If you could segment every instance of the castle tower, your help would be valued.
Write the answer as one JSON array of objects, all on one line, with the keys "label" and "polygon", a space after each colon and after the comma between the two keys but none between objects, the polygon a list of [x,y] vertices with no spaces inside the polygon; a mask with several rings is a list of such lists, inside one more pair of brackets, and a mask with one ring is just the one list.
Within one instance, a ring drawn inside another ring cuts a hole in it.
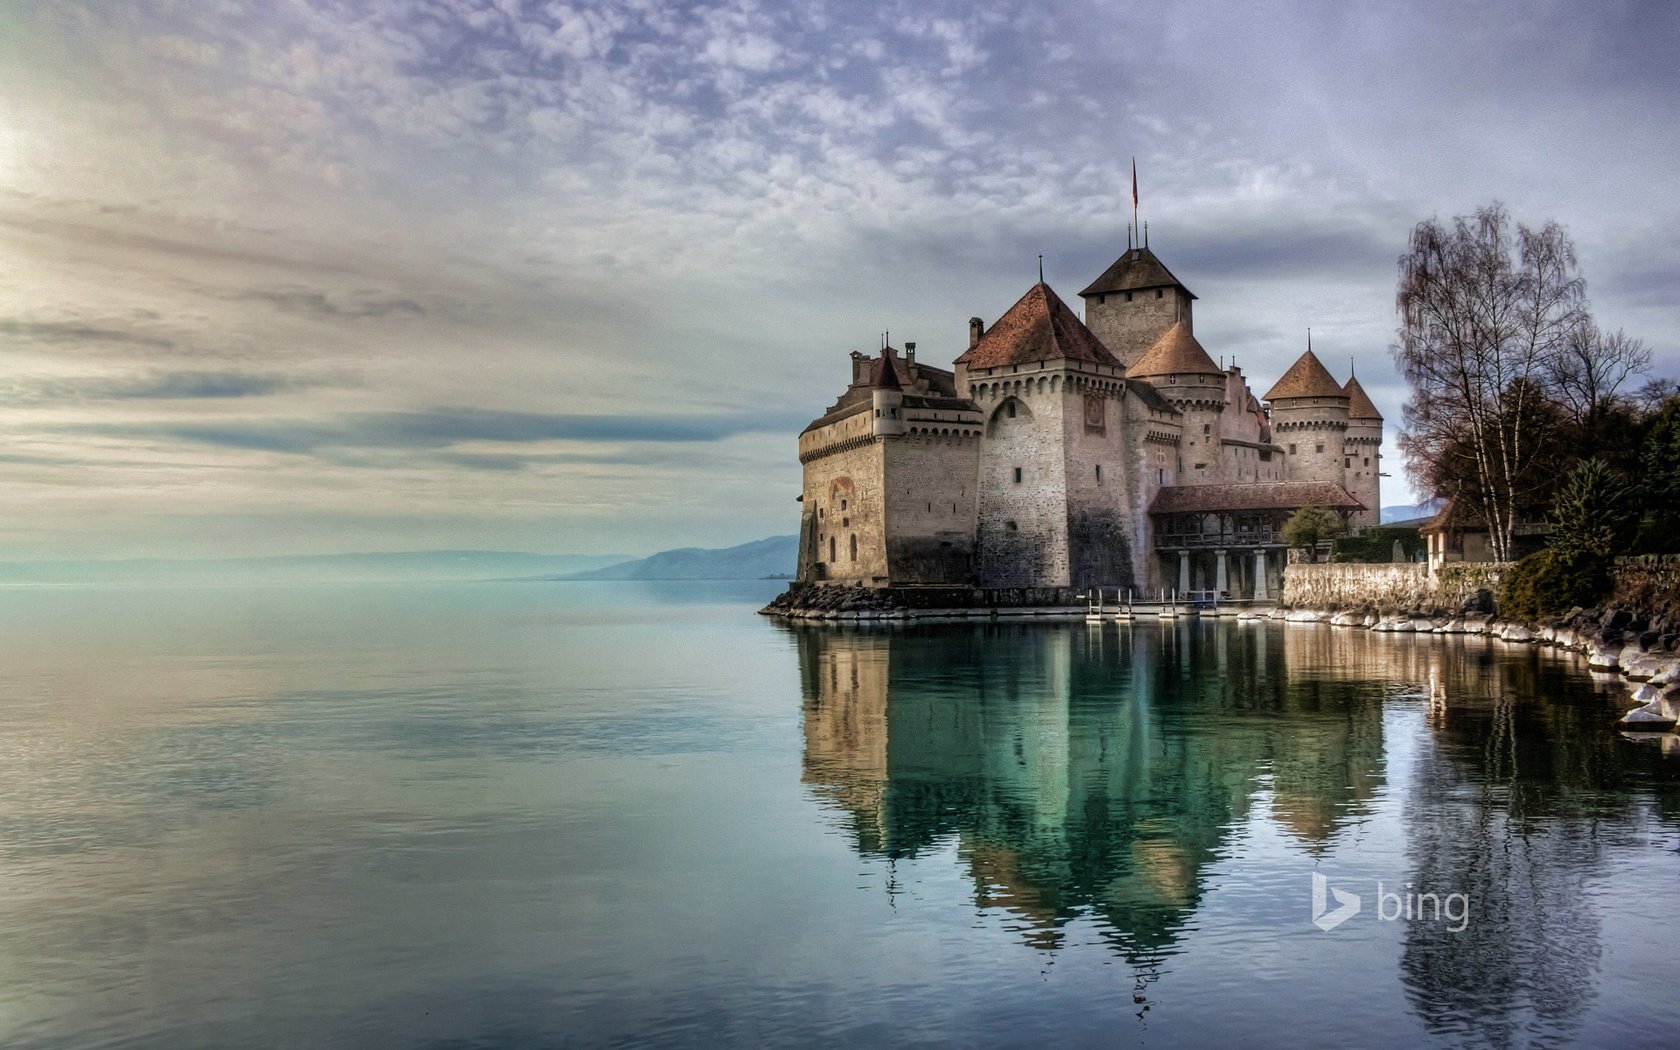
[{"label": "castle tower", "polygon": [[1192,327],[1192,303],[1196,298],[1146,246],[1130,249],[1079,294],[1084,301],[1087,327],[1123,365],[1131,365],[1172,327],[1181,323],[1188,332]]},{"label": "castle tower", "polygon": [[1182,484],[1208,484],[1221,480],[1221,441],[1229,378],[1193,336],[1188,322],[1180,322],[1169,327],[1126,372],[1127,378],[1145,380],[1182,414],[1182,439],[1179,448],[1176,481]]},{"label": "castle tower", "polygon": [[1349,424],[1344,443],[1344,456],[1346,472],[1345,488],[1366,506],[1366,510],[1354,514],[1350,520],[1358,528],[1379,524],[1381,503],[1380,488],[1381,460],[1380,448],[1383,434],[1383,418],[1355,377],[1351,376],[1344,389],[1349,399]]},{"label": "castle tower", "polygon": [[1126,517],[1127,469],[1121,443],[1124,367],[1047,284],[1039,282],[977,339],[955,362],[958,381],[984,414],[984,451],[979,460],[979,501],[976,517],[976,562],[979,585],[990,588],[1042,588],[1134,585],[1131,548],[1133,539]]},{"label": "castle tower", "polygon": [[905,435],[908,429],[903,413],[904,399],[903,389],[897,374],[897,363],[893,348],[887,346],[882,352],[872,390],[872,433],[876,438]]},{"label": "castle tower", "polygon": [[1285,449],[1286,479],[1292,482],[1327,482],[1343,485],[1346,479],[1345,441],[1349,427],[1349,395],[1309,348],[1263,397],[1270,403],[1273,440]]}]

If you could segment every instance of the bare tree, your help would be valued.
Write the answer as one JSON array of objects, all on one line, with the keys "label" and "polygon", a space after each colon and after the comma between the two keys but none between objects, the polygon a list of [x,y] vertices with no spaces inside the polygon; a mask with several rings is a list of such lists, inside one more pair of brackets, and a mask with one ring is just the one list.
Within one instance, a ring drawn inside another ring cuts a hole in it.
[{"label": "bare tree", "polygon": [[1547,380],[1550,390],[1578,428],[1589,432],[1615,399],[1622,385],[1634,377],[1648,375],[1652,354],[1643,341],[1629,336],[1622,329],[1608,334],[1589,320],[1583,319],[1569,334],[1548,364]]},{"label": "bare tree", "polygon": [[1590,321],[1573,246],[1563,228],[1552,222],[1536,230],[1513,224],[1505,208],[1496,202],[1470,217],[1455,217],[1450,228],[1433,219],[1415,227],[1408,251],[1400,257],[1397,303],[1401,321],[1393,357],[1411,386],[1400,443],[1413,479],[1435,494],[1458,498],[1487,522],[1495,559],[1509,561],[1518,515],[1532,508],[1551,479],[1542,468],[1545,431],[1556,412],[1548,397],[1549,382],[1571,334]]}]

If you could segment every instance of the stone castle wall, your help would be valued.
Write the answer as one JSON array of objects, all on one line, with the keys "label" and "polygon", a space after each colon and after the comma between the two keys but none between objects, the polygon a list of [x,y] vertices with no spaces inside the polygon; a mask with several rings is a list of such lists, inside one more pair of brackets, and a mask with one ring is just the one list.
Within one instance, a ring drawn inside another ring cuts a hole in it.
[{"label": "stone castle wall", "polygon": [[[1124,411],[1119,378],[1070,375],[1071,384],[1064,390],[1063,433],[1067,502],[1065,513],[1069,555],[1069,585],[1078,588],[1094,586],[1136,586],[1131,553],[1131,525],[1128,509],[1128,473],[1123,457]],[[1099,408],[1100,426],[1086,412]]]},{"label": "stone castle wall", "polygon": [[[883,445],[871,433],[872,413],[861,412],[801,437],[802,454],[809,449],[815,456],[806,460],[804,474],[803,507],[814,533],[815,578],[821,582],[885,583],[888,575],[884,521],[885,498]],[[855,536],[858,556],[852,559],[851,548]]]},{"label": "stone castle wall", "polygon": [[978,434],[917,434],[884,442],[887,489],[886,541],[893,585],[973,583],[975,571],[975,544],[977,513],[977,482],[980,438]]},{"label": "stone castle wall", "polygon": [[1380,447],[1382,428],[1380,424],[1356,421],[1350,423],[1344,438],[1343,451],[1346,466],[1344,485],[1351,494],[1362,502],[1367,509],[1353,515],[1350,521],[1356,527],[1365,527],[1380,524],[1380,482],[1381,464]]},{"label": "stone castle wall", "polygon": [[[1062,390],[1050,391],[1048,377],[1033,375],[1004,382],[996,395],[981,403],[987,411],[985,453],[979,464],[976,551],[978,581],[982,587],[1064,586],[1068,583],[1067,498],[1062,441],[1064,407]],[[1008,415],[1013,403],[1016,415]],[[1042,378],[1046,389],[1038,390]]]}]

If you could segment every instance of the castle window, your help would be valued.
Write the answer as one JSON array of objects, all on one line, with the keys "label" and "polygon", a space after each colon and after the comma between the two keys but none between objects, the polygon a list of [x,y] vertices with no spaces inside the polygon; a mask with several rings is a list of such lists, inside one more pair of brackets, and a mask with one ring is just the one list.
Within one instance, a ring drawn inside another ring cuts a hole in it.
[{"label": "castle window", "polygon": [[1203,431],[1204,435],[1210,435],[1211,431],[1211,424],[1204,423],[1204,427]]},{"label": "castle window", "polygon": [[829,563],[837,562],[836,542],[835,538],[831,536],[829,540]]},{"label": "castle window", "polygon": [[1133,292],[1125,292],[1125,302],[1133,302]]},{"label": "castle window", "polygon": [[1315,447],[1315,453],[1324,453],[1324,443],[1318,443]]},{"label": "castle window", "polygon": [[1006,415],[1010,418],[1015,418],[1016,414],[1016,407],[1015,402],[1011,401],[1006,404]]},{"label": "castle window", "polygon": [[858,561],[858,549],[857,538],[854,533],[849,539],[850,551],[850,557],[852,562]]},{"label": "castle window", "polygon": [[1023,479],[1023,470],[1020,466],[1013,468],[1013,479],[1015,483],[1020,483]]},{"label": "castle window", "polygon": [[1100,464],[1096,464],[1095,467],[1095,479],[1100,485],[1102,477],[1102,468]]},{"label": "castle window", "polygon": [[1370,457],[1364,457],[1364,466],[1369,467],[1370,463]]},{"label": "castle window", "polygon": [[1344,468],[1351,467],[1351,459],[1346,457],[1344,459]]},{"label": "castle window", "polygon": [[848,502],[844,497],[841,501],[841,510],[846,510]]},{"label": "castle window", "polygon": [[1164,485],[1164,468],[1158,468],[1158,484]]},{"label": "castle window", "polygon": [[1164,289],[1157,289],[1157,299],[1160,299],[1164,297]]},{"label": "castle window", "polygon": [[849,517],[842,517],[842,527],[849,527]]},{"label": "castle window", "polygon": [[1292,443],[1288,446],[1288,455],[1297,455],[1297,448],[1296,444]]},{"label": "castle window", "polygon": [[1099,294],[1098,298],[1099,304],[1104,304],[1106,301],[1106,294]]}]

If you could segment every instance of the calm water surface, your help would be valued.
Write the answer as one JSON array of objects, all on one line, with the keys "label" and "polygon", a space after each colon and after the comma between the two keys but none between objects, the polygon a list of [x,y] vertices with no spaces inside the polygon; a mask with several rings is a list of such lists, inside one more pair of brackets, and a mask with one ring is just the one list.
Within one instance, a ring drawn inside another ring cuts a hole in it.
[{"label": "calm water surface", "polygon": [[[1571,657],[1481,640],[1419,640],[1303,625],[1049,623],[863,630],[786,628],[752,614],[780,585],[513,584],[247,589],[12,589],[0,591],[0,1044],[7,1047],[743,1045],[1677,1045],[1675,891],[1680,885],[1680,759],[1609,730],[1623,688],[1595,681]],[[1312,923],[1312,875],[1360,899],[1360,911],[1326,932]],[[1404,907],[1423,892],[1466,905],[1463,921]]]}]

